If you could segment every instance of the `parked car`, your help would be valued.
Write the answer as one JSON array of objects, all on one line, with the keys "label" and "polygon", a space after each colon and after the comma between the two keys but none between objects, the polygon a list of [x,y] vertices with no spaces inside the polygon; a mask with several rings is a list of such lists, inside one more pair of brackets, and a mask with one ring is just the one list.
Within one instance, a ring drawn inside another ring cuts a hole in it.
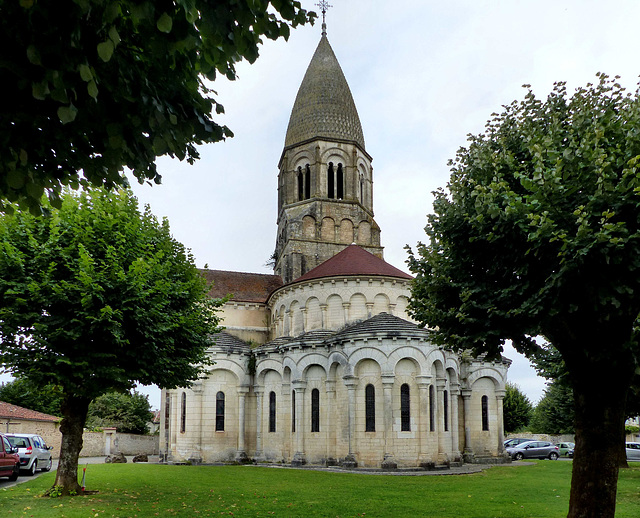
[{"label": "parked car", "polygon": [[512,438],[504,441],[504,447],[506,448],[513,447],[522,443],[531,441],[533,439],[519,438]]},{"label": "parked car", "polygon": [[17,451],[3,434],[0,434],[0,477],[9,477],[9,480],[14,481],[18,478],[20,470],[20,458]]},{"label": "parked car", "polygon": [[626,444],[626,456],[627,460],[640,461],[640,443],[628,442]]},{"label": "parked car", "polygon": [[13,447],[17,448],[20,460],[20,467],[30,476],[34,475],[37,469],[44,471],[49,471],[52,466],[51,446],[47,446],[44,440],[41,436],[34,434],[17,434],[6,434],[7,438]]},{"label": "parked car", "polygon": [[514,460],[520,460],[526,458],[534,458],[543,459],[548,458],[552,460],[557,460],[559,456],[559,450],[557,445],[544,441],[528,441],[506,449],[506,450]]},{"label": "parked car", "polygon": [[556,446],[558,446],[560,456],[564,456],[568,457],[573,458],[574,454],[575,444],[571,442],[561,442],[556,444]]}]

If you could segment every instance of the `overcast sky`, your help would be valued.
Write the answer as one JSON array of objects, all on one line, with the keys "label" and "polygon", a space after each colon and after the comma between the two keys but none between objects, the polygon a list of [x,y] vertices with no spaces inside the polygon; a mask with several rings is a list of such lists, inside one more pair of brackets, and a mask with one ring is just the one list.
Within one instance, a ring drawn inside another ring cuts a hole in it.
[{"label": "overcast sky", "polygon": [[[377,0],[332,0],[327,17],[327,35],[350,86],[362,122],[367,152],[373,157],[375,218],[381,228],[385,260],[407,272],[405,247],[424,239],[425,216],[431,211],[432,191],[447,184],[449,173],[447,162],[466,141],[466,135],[481,133],[487,120],[504,105],[524,96],[523,84],[530,84],[538,97],[545,97],[557,81],[567,81],[569,92],[596,79],[596,72],[622,76],[621,83],[634,91],[640,70],[638,55],[640,48],[640,2],[636,0],[403,0],[396,2]],[[227,113],[219,119],[231,128],[236,137],[201,148],[201,160],[193,166],[170,159],[159,159],[162,186],[133,186],[141,202],[150,204],[155,215],[168,217],[175,238],[191,249],[199,266],[237,271],[271,273],[265,264],[275,248],[278,161],[281,155],[290,112],[303,75],[320,39],[320,23],[292,31],[289,41],[266,41],[255,64],[239,63],[237,82],[217,81],[213,86]],[[528,362],[509,350],[505,354],[515,360],[508,376],[536,403],[545,385],[528,366]],[[314,1],[301,1],[304,8],[318,11]],[[152,391],[151,405],[159,407],[158,391]]]}]

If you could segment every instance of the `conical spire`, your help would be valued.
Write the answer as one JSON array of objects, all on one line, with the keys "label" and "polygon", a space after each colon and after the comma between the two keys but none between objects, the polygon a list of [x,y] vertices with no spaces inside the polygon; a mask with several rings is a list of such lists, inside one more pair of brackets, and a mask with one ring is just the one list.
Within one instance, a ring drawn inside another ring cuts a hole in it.
[{"label": "conical spire", "polygon": [[315,138],[355,142],[364,149],[364,138],[361,124],[352,95],[341,68],[324,32],[320,42],[310,63],[297,94],[290,118],[285,140],[285,148]]}]

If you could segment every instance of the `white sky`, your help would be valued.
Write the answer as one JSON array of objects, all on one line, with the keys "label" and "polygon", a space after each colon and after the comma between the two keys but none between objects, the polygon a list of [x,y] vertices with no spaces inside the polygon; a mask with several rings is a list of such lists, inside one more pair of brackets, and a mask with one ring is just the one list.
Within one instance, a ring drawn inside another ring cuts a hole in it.
[{"label": "white sky", "polygon": [[[467,133],[480,133],[493,112],[525,94],[522,84],[531,84],[538,97],[545,97],[556,81],[567,81],[569,92],[596,79],[596,72],[622,76],[621,83],[634,91],[640,69],[638,55],[640,48],[640,2],[634,0],[405,0],[395,3],[379,0],[332,0],[327,17],[328,37],[349,84],[360,116],[368,153],[373,157],[375,218],[381,228],[386,261],[406,271],[404,247],[425,239],[426,215],[431,212],[432,190],[446,186],[449,175],[447,162],[466,141]],[[142,203],[149,203],[155,215],[168,217],[174,237],[191,249],[199,266],[239,271],[271,273],[264,265],[274,250],[276,233],[277,169],[291,108],[301,81],[320,38],[321,22],[292,31],[289,41],[266,41],[255,64],[240,63],[237,82],[218,81],[213,85],[227,114],[219,119],[234,131],[235,138],[201,148],[201,160],[193,166],[174,160],[162,159],[158,162],[164,184],[153,187],[134,185],[134,191]],[[515,361],[508,376],[536,403],[542,394],[544,382],[513,349],[504,353]],[[150,402],[159,409],[159,391],[151,390]],[[314,1],[302,0],[303,8],[318,11]]]}]

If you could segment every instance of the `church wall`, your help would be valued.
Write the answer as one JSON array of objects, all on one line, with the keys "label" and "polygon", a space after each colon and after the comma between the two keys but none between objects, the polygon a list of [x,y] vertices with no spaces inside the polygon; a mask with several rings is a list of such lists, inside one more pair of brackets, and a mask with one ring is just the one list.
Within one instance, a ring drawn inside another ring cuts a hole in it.
[{"label": "church wall", "polygon": [[235,302],[237,301],[230,301],[225,304],[218,313],[221,319],[221,325],[225,327],[225,331],[246,342],[250,342],[258,344],[264,344],[269,338],[269,311],[266,304]]},{"label": "church wall", "polygon": [[348,323],[366,319],[383,312],[411,321],[411,317],[406,312],[408,301],[410,282],[395,278],[369,277],[365,275],[360,278],[325,278],[317,280],[306,281],[283,288],[274,293],[268,303],[272,310],[272,338],[283,336],[294,336],[319,328],[333,330],[338,330]]}]

